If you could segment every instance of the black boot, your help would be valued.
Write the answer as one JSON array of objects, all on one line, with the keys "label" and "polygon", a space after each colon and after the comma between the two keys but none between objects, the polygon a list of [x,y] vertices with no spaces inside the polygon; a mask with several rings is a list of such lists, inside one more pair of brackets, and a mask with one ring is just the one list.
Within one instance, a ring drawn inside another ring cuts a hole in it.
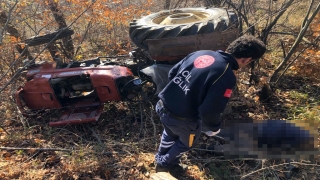
[{"label": "black boot", "polygon": [[178,164],[171,166],[165,167],[161,165],[157,164],[155,169],[157,173],[158,172],[168,172],[172,174],[176,174],[179,173],[177,174],[184,173],[187,169],[187,165],[183,164]]},{"label": "black boot", "polygon": [[178,174],[185,173],[185,170],[186,172],[188,166],[184,164],[177,164],[175,165],[171,167],[170,166],[169,172],[172,174]]},{"label": "black boot", "polygon": [[169,167],[165,167],[161,165],[157,164],[156,165],[155,169],[157,173],[158,172],[169,172]]}]

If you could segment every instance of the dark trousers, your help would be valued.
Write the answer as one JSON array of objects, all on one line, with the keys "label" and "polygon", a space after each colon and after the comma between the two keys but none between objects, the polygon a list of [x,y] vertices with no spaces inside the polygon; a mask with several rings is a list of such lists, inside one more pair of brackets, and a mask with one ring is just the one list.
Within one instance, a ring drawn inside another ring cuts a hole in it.
[{"label": "dark trousers", "polygon": [[201,120],[195,121],[184,121],[175,119],[171,117],[169,112],[164,111],[163,107],[158,103],[156,107],[156,111],[159,116],[162,123],[164,127],[159,148],[157,153],[155,157],[156,163],[165,167],[172,166],[178,164],[179,160],[183,153],[191,149],[197,142],[200,136],[201,132]]}]

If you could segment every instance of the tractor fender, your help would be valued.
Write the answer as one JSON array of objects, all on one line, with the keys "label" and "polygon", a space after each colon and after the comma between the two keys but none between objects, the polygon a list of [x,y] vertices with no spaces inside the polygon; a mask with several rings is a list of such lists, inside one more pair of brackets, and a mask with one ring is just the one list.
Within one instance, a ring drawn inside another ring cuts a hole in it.
[{"label": "tractor fender", "polygon": [[152,65],[147,67],[139,71],[146,75],[151,77],[153,82],[156,84],[157,89],[155,94],[156,94],[160,93],[165,86],[169,83],[168,75],[170,70],[174,65],[162,64],[154,64]]}]

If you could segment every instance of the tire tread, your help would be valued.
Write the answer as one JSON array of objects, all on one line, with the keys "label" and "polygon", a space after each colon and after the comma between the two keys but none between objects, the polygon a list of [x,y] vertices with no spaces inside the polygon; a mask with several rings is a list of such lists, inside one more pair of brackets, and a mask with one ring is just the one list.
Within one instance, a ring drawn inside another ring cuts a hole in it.
[{"label": "tire tread", "polygon": [[[180,24],[169,26],[163,26],[156,24],[149,23],[145,23],[145,21],[142,23],[139,21],[140,19],[130,23],[129,35],[134,44],[139,47],[145,49],[149,49],[146,40],[149,39],[154,39],[171,38],[184,36],[188,36],[200,34],[206,34],[214,32],[222,32],[227,29],[231,26],[237,23],[237,16],[232,9],[227,11],[218,9],[219,13],[222,13],[220,17],[216,17],[211,19],[207,19],[206,21],[196,22],[192,24]],[[154,13],[152,14],[164,14],[169,12],[163,10],[162,12]],[[178,9],[173,12],[184,12]],[[204,7],[202,11],[207,11]]]}]

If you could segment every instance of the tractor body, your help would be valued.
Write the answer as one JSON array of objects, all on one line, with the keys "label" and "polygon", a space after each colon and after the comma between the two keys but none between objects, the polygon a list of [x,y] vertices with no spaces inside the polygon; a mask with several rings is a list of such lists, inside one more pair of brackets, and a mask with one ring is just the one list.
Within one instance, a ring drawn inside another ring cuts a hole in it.
[{"label": "tractor body", "polygon": [[132,41],[138,48],[130,52],[131,59],[127,60],[131,63],[122,63],[98,58],[81,61],[73,61],[69,63],[63,63],[62,59],[56,56],[56,49],[53,43],[55,40],[71,36],[74,32],[69,29],[61,29],[57,32],[32,38],[24,41],[30,46],[34,46],[47,43],[50,45],[48,49],[54,61],[36,64],[32,63],[25,67],[27,71],[25,84],[16,91],[15,98],[19,108],[23,115],[28,116],[30,112],[49,109],[62,109],[63,113],[59,120],[50,122],[49,126],[58,126],[70,124],[78,124],[97,121],[103,111],[103,104],[112,101],[120,101],[131,100],[138,97],[141,100],[149,99],[145,96],[155,95],[161,91],[165,86],[168,81],[168,72],[174,64],[178,62],[190,53],[199,50],[207,49],[214,50],[225,50],[230,42],[234,41],[238,36],[238,23],[237,16],[233,11],[219,8],[181,8],[183,9],[171,10],[151,14],[138,20],[134,20],[130,23],[129,34]]},{"label": "tractor body", "polygon": [[78,124],[86,122],[90,122],[98,120],[103,109],[103,103],[111,101],[120,101],[125,100],[127,96],[133,96],[137,89],[134,83],[139,82],[139,79],[135,79],[133,74],[129,68],[122,66],[108,65],[101,62],[100,57],[96,59],[73,63],[68,64],[65,68],[56,68],[56,63],[47,63],[39,64],[27,71],[26,77],[27,81],[24,86],[19,88],[15,95],[18,106],[21,112],[27,116],[26,109],[30,110],[59,109],[63,109],[64,112],[60,119],[56,122],[50,122],[50,126],[54,126],[70,124]]}]

